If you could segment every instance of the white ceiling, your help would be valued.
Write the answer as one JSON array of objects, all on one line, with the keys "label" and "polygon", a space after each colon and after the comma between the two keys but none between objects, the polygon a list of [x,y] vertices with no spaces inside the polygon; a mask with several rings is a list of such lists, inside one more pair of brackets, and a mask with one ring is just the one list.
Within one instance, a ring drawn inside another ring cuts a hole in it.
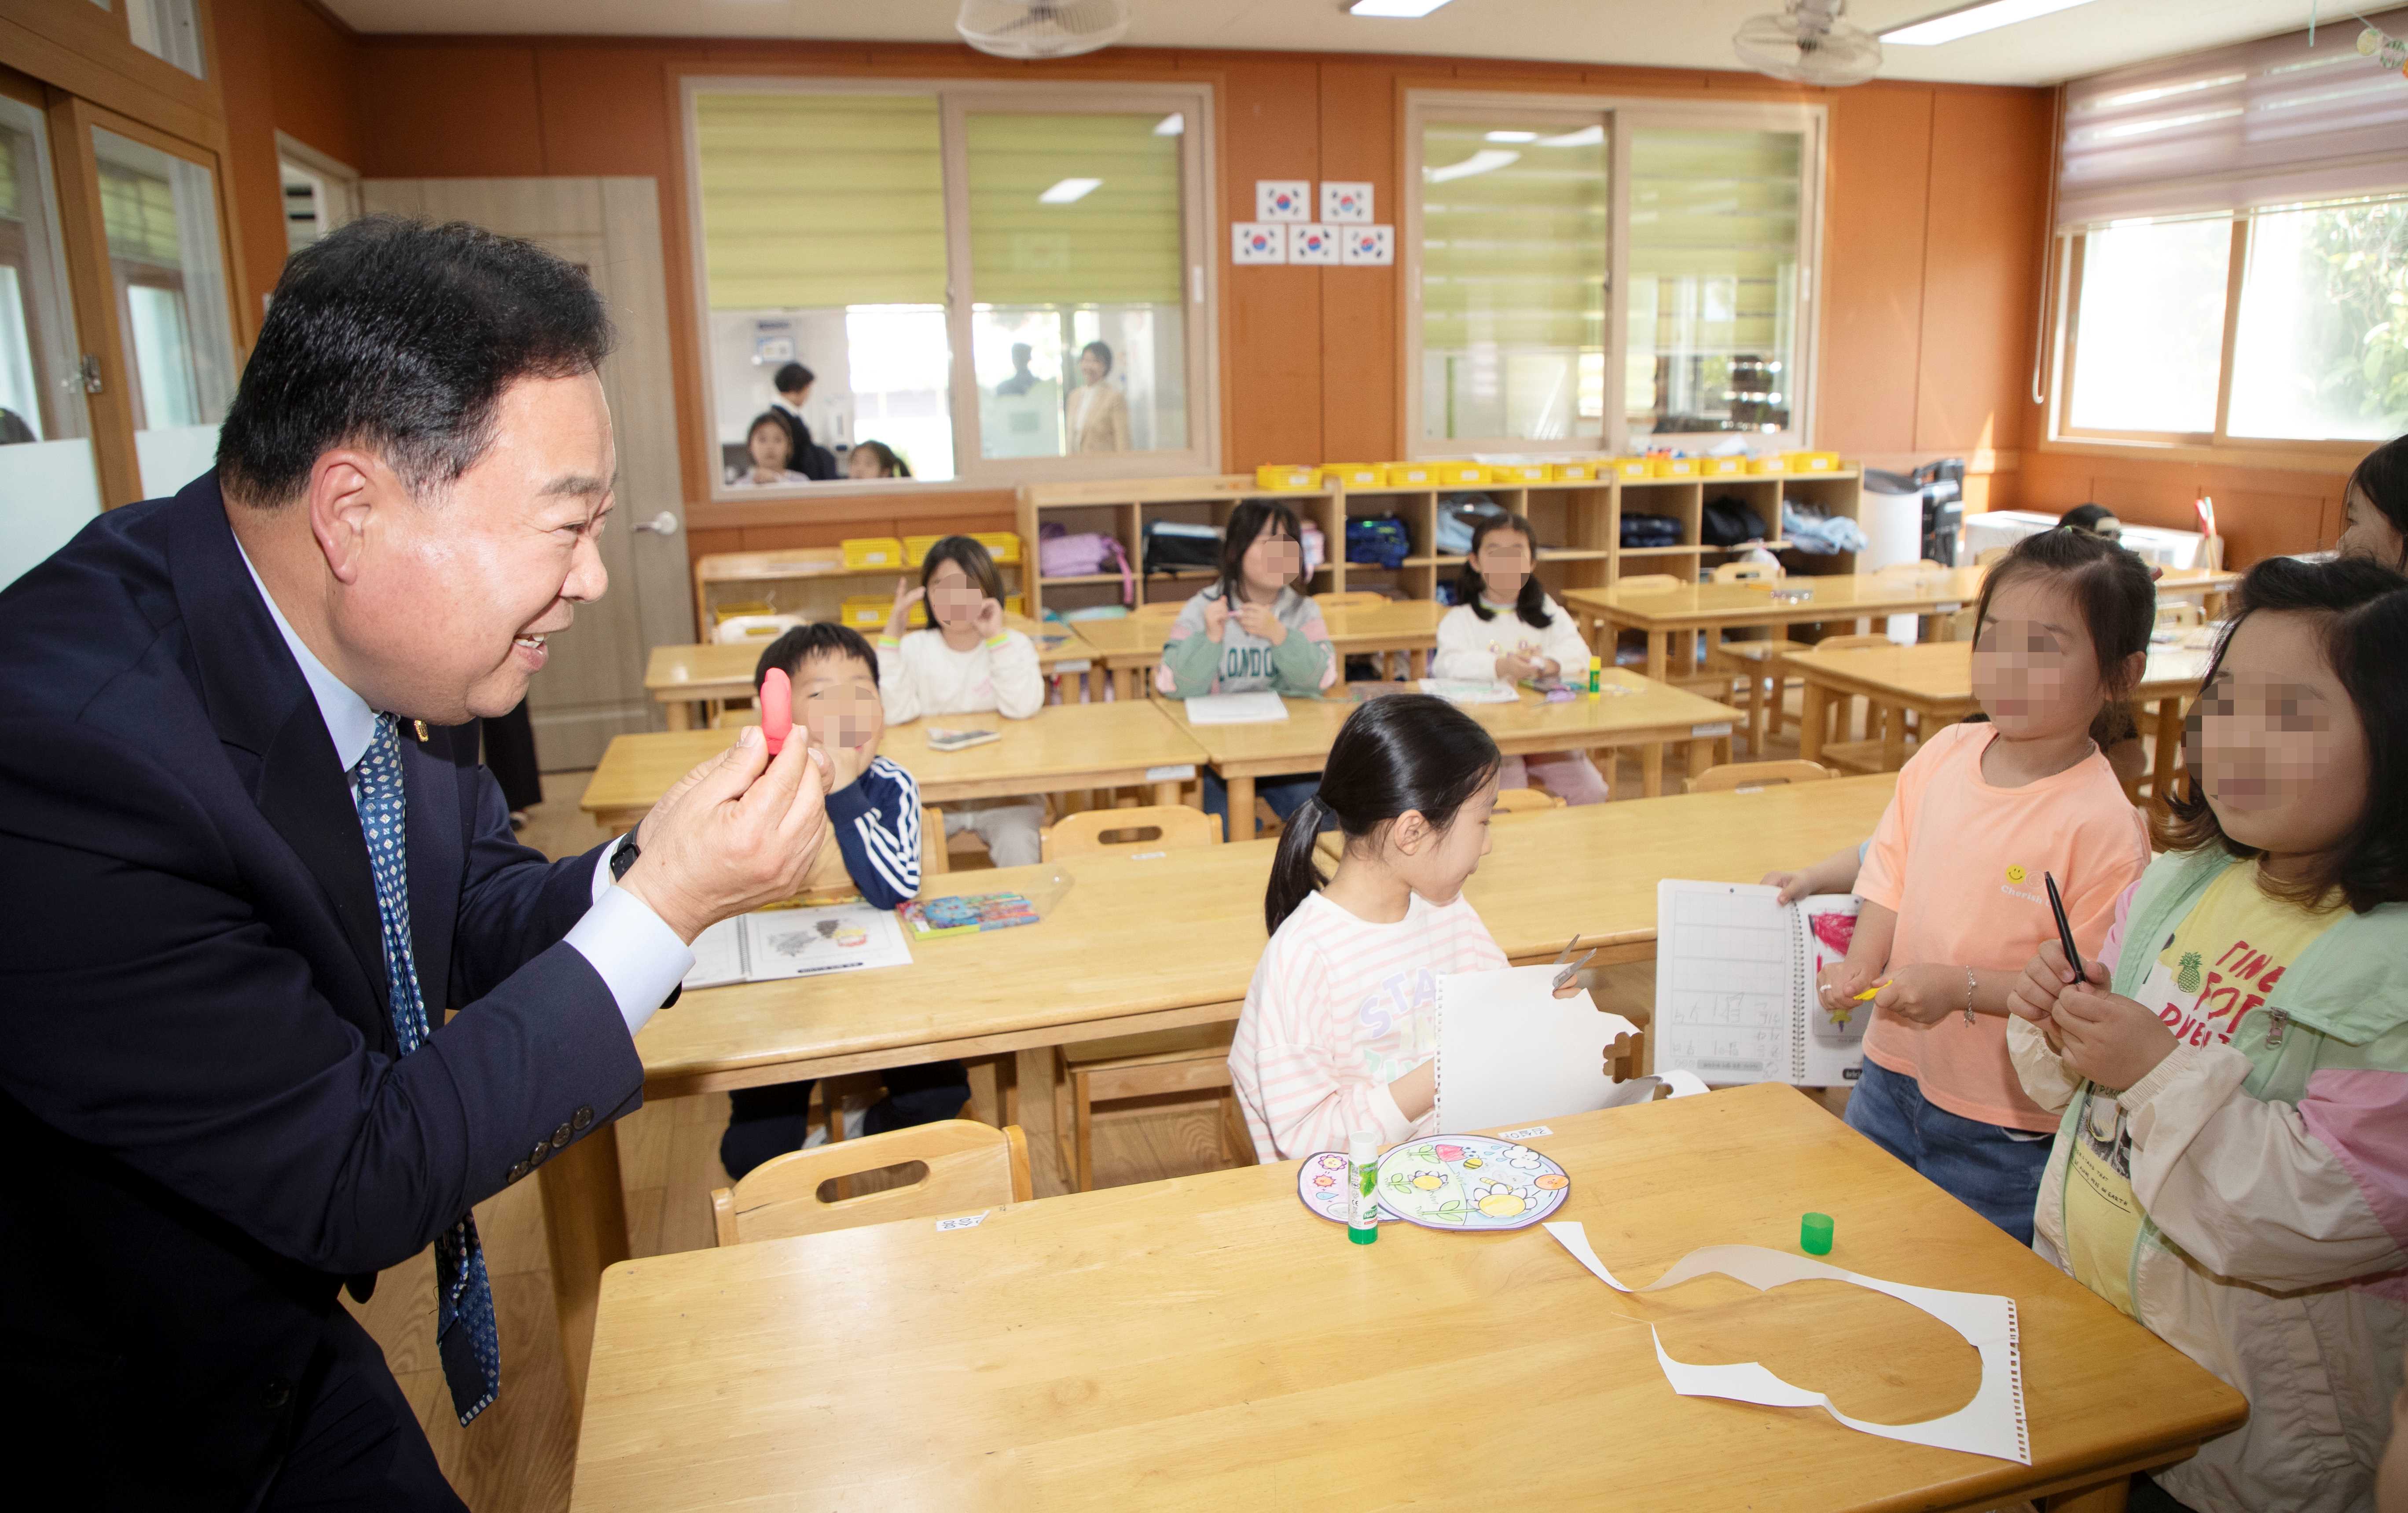
[{"label": "white ceiling", "polygon": [[[1748,15],[1782,9],[1781,0],[1455,0],[1425,20],[1376,21],[1344,15],[1340,0],[1128,0],[1133,20],[1125,42],[1131,46],[1406,53],[1724,69],[1737,67],[1728,39]],[[362,33],[750,37],[860,41],[953,41],[958,0],[325,0],[333,10]],[[1936,48],[1885,47],[1884,78],[2008,84],[2047,84],[2128,64],[2303,27],[2311,0],[2093,0],[2070,9]],[[1851,0],[1847,20],[1876,31],[1961,7],[1965,0]],[[2354,29],[2344,1],[2322,6],[2326,20]]]}]

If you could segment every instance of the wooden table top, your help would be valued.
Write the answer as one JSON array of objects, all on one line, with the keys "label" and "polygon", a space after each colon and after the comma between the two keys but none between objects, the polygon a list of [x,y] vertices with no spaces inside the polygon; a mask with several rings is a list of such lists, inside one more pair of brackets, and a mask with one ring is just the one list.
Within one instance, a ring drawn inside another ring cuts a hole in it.
[{"label": "wooden table top", "polygon": [[[1971,686],[1971,641],[1947,641],[1856,650],[1807,651],[1784,656],[1784,667],[1811,682],[1851,695],[1864,695],[1878,701],[1944,715],[1969,713],[1978,707]],[[2143,678],[2130,697],[2144,702],[2195,692],[2212,659],[2211,651],[2153,645]]]},{"label": "wooden table top", "polygon": [[1554,1133],[1530,1140],[1572,1175],[1563,1218],[1583,1222],[1598,1255],[1624,1279],[1644,1283],[1694,1247],[1732,1242],[1790,1250],[1808,1208],[1836,1218],[1834,1263],[1885,1280],[2014,1299],[2032,1465],[1860,1434],[1820,1413],[1675,1395],[1657,1362],[1651,1324],[1676,1360],[1754,1362],[1866,1419],[1911,1422],[1969,1402],[1981,1368],[1959,1336],[1908,1303],[1819,1279],[1760,1293],[1720,1276],[1639,1297],[1608,1290],[1540,1228],[1470,1236],[1385,1224],[1375,1246],[1358,1246],[1297,1202],[1294,1161],[997,1206],[976,1227],[941,1232],[927,1218],[621,1262],[603,1278],[572,1501],[581,1513],[760,1506],[1208,1508],[1414,1506],[1790,1510],[1989,1508],[2040,1489],[2178,1458],[2246,1416],[2239,1394],[1790,1088],[1764,1085],[1550,1120]]},{"label": "wooden table top", "polygon": [[[1340,656],[1380,650],[1412,650],[1435,644],[1437,626],[1448,608],[1432,600],[1412,599],[1326,609],[1322,613],[1334,648]],[[1073,622],[1082,637],[1110,664],[1131,660],[1156,661],[1174,620],[1133,616]]]},{"label": "wooden table top", "polygon": [[[644,687],[660,702],[751,698],[754,670],[766,641],[744,642],[658,645],[649,653]],[[1096,653],[1068,626],[1057,625],[1049,627],[1022,616],[1006,616],[1007,627],[1030,635],[1038,643],[1040,668],[1051,668],[1061,662],[1092,658]]]},{"label": "wooden table top", "polygon": [[[1551,703],[1525,689],[1515,704],[1477,704],[1461,706],[1487,728],[1507,756],[1693,739],[1703,730],[1727,736],[1736,714],[1730,707],[1619,668],[1603,669],[1603,682],[1630,689],[1631,693]],[[1286,699],[1287,721],[1242,725],[1192,725],[1182,700],[1161,700],[1171,719],[1206,751],[1213,768],[1225,776],[1286,773],[1318,770],[1343,722],[1360,702],[1354,698]]]},{"label": "wooden table top", "polygon": [[[913,964],[864,976],[807,978],[695,990],[653,1016],[635,1041],[653,1098],[927,1060],[930,1045],[967,1055],[1235,1017],[1266,940],[1261,906],[1275,843],[1267,839],[1133,857],[1097,854],[1036,868],[969,872],[929,880],[928,896],[1033,888],[1055,866],[1075,881],[1050,915],[1033,927],[912,944]],[[1493,848],[1466,891],[1508,958],[1545,959],[1580,933],[1587,944],[1633,947],[1619,958],[1646,955],[1655,937],[1657,879],[1667,876],[1753,883],[1769,871],[1809,861],[1871,834],[1896,784],[1892,774],[1731,793],[1627,800],[1509,817],[1492,825]]]},{"label": "wooden table top", "polygon": [[[1010,720],[995,713],[932,716],[887,728],[879,751],[913,773],[925,802],[939,805],[950,800],[1038,794],[1068,788],[1137,784],[1153,769],[1192,767],[1204,759],[1202,751],[1154,700],[1049,705],[1026,720]],[[670,784],[699,762],[726,749],[736,737],[734,728],[625,734],[613,738],[580,800],[580,808],[593,814],[622,814],[648,808]],[[930,750],[924,732],[931,723],[944,728],[991,728],[1001,739],[949,753]]]},{"label": "wooden table top", "polygon": [[[1562,600],[1573,612],[1643,630],[1761,624],[1798,624],[1912,612],[1934,612],[1948,607],[1971,605],[1978,598],[1985,569],[1967,567],[1921,572],[1904,570],[1821,576],[1803,574],[1770,581],[1678,585],[1670,589],[1584,588],[1569,590]],[[2239,582],[2240,573],[2222,569],[2168,569],[2157,584],[2159,597],[2198,597],[2225,591]],[[1794,602],[1775,602],[1773,589],[1809,591],[1811,598]]]}]

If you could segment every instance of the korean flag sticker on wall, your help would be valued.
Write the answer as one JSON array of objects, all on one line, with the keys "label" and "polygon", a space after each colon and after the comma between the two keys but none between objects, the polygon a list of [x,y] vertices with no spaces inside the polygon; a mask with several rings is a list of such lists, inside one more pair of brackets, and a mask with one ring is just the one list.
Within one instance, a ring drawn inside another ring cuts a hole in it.
[{"label": "korean flag sticker on wall", "polygon": [[1310,223],[1288,225],[1288,263],[1293,264],[1336,265],[1340,262],[1339,235],[1336,229],[1323,224]]},{"label": "korean flag sticker on wall", "polygon": [[1303,222],[1311,219],[1312,180],[1260,180],[1256,184],[1257,220],[1268,222]]},{"label": "korean flag sticker on wall", "polygon": [[1285,228],[1280,225],[1256,223],[1238,223],[1233,227],[1232,262],[1239,265],[1278,265],[1287,262]]},{"label": "korean flag sticker on wall", "polygon": [[1372,219],[1373,185],[1364,181],[1325,181],[1320,184],[1320,220],[1324,223],[1368,223]]},{"label": "korean flag sticker on wall", "polygon": [[1341,261],[1348,266],[1384,266],[1394,264],[1394,227],[1383,223],[1342,227]]}]

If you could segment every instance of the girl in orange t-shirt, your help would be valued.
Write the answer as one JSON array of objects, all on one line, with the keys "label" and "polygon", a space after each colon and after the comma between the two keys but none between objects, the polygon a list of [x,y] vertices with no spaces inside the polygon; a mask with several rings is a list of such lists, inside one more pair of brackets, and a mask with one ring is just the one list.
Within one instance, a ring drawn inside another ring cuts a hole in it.
[{"label": "girl in orange t-shirt", "polygon": [[1896,793],[1868,847],[1856,886],[1862,907],[1849,955],[1820,974],[1821,1001],[1834,1010],[1876,987],[1861,1078],[1849,1102],[1846,1122],[2026,1243],[2057,1119],[2025,1094],[2006,1053],[2008,996],[2040,943],[2057,936],[2042,876],[2056,877],[2077,944],[2087,955],[2108,934],[2116,900],[2148,865],[2146,829],[2092,736],[2093,725],[2123,700],[2143,672],[2156,592],[2141,558],[2100,538],[2060,529],[2028,538],[1989,572],[1977,611],[1972,683],[1987,719],[1931,733],[1901,772]]}]

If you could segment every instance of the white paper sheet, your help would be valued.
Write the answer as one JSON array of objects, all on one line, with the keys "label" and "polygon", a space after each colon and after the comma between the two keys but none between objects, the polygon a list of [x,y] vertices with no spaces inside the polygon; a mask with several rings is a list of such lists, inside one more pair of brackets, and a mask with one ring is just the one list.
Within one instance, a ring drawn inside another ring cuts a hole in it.
[{"label": "white paper sheet", "polygon": [[1484,973],[1446,974],[1438,978],[1436,1102],[1439,1129],[1455,1131],[1481,1130],[1596,1110],[1637,1098],[1610,1080],[1604,1058],[1617,1036],[1637,1033],[1636,1026],[1618,1015],[1600,1012],[1585,990],[1569,999],[1553,998],[1554,965],[1540,965]]},{"label": "white paper sheet", "polygon": [[2013,1300],[2002,1296],[1917,1288],[1852,1273],[1813,1258],[1753,1246],[1716,1246],[1692,1250],[1648,1286],[1635,1289],[1620,1282],[1595,1254],[1579,1221],[1552,1221],[1542,1227],[1594,1275],[1623,1293],[1656,1291],[1708,1274],[1726,1275],[1762,1291],[1804,1279],[1827,1279],[1864,1287],[1916,1306],[1956,1331],[1980,1355],[1983,1376],[1972,1401],[1951,1415],[1911,1424],[1886,1424],[1855,1419],[1840,1411],[1827,1395],[1790,1385],[1756,1362],[1695,1366],[1671,1360],[1651,1326],[1660,1366],[1676,1392],[1778,1406],[1820,1407],[1843,1425],[1872,1435],[2030,1464],[2028,1430],[2022,1391],[2016,1316]]},{"label": "white paper sheet", "polygon": [[734,916],[706,928],[692,944],[695,962],[681,981],[681,987],[688,990],[745,981],[742,916]]},{"label": "white paper sheet", "polygon": [[1460,705],[1505,704],[1518,702],[1519,696],[1513,685],[1502,682],[1472,680],[1447,680],[1426,678],[1418,681],[1420,691]]},{"label": "white paper sheet", "polygon": [[1190,723],[1197,725],[1214,725],[1270,723],[1285,720],[1290,716],[1279,694],[1268,690],[1194,697],[1184,700]]},{"label": "white paper sheet", "polygon": [[748,982],[761,982],[841,972],[910,965],[911,958],[896,914],[861,903],[823,907],[767,910],[742,916]]}]

